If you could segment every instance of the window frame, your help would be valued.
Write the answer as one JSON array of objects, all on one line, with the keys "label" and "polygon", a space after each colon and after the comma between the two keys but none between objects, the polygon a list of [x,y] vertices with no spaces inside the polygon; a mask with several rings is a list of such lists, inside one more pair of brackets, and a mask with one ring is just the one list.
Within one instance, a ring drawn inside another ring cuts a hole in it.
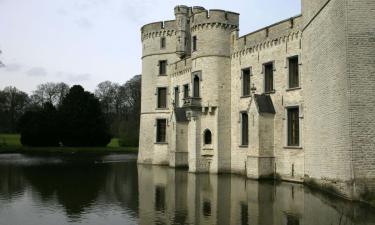
[{"label": "window frame", "polygon": [[[248,67],[241,69],[241,97],[247,97],[251,96],[251,81],[252,71],[252,67]],[[244,71],[245,71],[247,70],[249,71],[248,76],[248,93],[243,93],[245,92],[245,88],[244,83],[245,85],[245,80]]]},{"label": "window frame", "polygon": [[[275,70],[276,72],[275,65],[275,61],[271,61],[264,63],[262,66],[262,72],[264,75],[264,84],[263,86],[265,95],[266,94],[270,94],[275,93]],[[268,78],[267,69],[269,66],[273,69],[269,70],[272,72],[272,77],[271,75],[272,81],[273,82],[267,82]],[[268,84],[272,84],[272,89],[268,90],[267,88]]]},{"label": "window frame", "polygon": [[[166,87],[157,87],[156,98],[157,96],[156,103],[156,108],[159,109],[167,109],[168,107],[168,96],[167,98],[168,92],[168,88]],[[162,106],[161,104],[160,97],[160,93],[159,91],[164,89],[165,91],[165,100],[164,98],[165,105],[164,107],[160,107]]]},{"label": "window frame", "polygon": [[[203,135],[203,144],[206,145],[212,145],[212,134],[211,130],[207,128],[207,129],[204,130]],[[208,143],[206,138],[208,137],[206,136],[209,132],[210,137],[209,135],[209,143]]]},{"label": "window frame", "polygon": [[[286,107],[286,148],[301,148],[301,123],[300,119],[301,113],[301,107],[297,105],[298,106],[290,106]],[[290,140],[294,138],[292,136],[291,138],[292,132],[292,128],[290,112],[293,110],[297,110],[297,117],[295,120],[297,123],[297,131],[293,132],[296,133],[297,133],[296,140]]]},{"label": "window frame", "polygon": [[192,37],[192,52],[198,51],[197,50],[197,40],[198,40],[196,35]]},{"label": "window frame", "polygon": [[[240,145],[241,147],[245,147],[249,146],[249,113],[246,111],[241,111],[240,114]],[[246,135],[244,135],[244,115],[248,116],[247,117]],[[246,137],[246,143],[244,138],[244,137]]]},{"label": "window frame", "polygon": [[176,108],[178,108],[180,104],[180,95],[179,97],[180,93],[179,86],[175,86],[174,89],[174,104]]},{"label": "window frame", "polygon": [[[287,79],[288,86],[287,84],[288,90],[299,89],[301,85],[300,82],[300,69],[299,67],[300,63],[300,59],[298,55],[294,55],[287,58],[288,76],[288,81]],[[296,86],[291,86],[291,60],[293,60],[296,59],[297,61],[295,65],[297,69],[297,73],[296,75],[297,79]]]},{"label": "window frame", "polygon": [[[158,144],[163,144],[167,143],[167,119],[165,118],[157,118],[156,121],[156,128],[155,143]],[[161,130],[162,127],[160,126],[163,125],[158,123],[161,122],[164,121],[164,130]],[[163,131],[163,134],[159,133],[162,131]]]},{"label": "window frame", "polygon": [[[157,75],[162,76],[166,76],[167,74],[167,69],[168,61],[166,60],[159,60],[158,66],[159,68],[159,74]],[[164,67],[164,72],[163,74],[162,68],[163,67]],[[162,65],[164,62],[165,64],[166,65],[162,66]]]},{"label": "window frame", "polygon": [[193,76],[193,83],[192,81],[193,90],[192,97],[195,98],[200,98],[201,94],[201,90],[200,89],[201,85],[201,81],[200,77],[198,73],[194,73]]},{"label": "window frame", "polygon": [[160,40],[160,49],[165,49],[166,47],[166,37],[161,37]]},{"label": "window frame", "polygon": [[190,89],[189,84],[184,84],[183,87],[184,95],[183,96],[184,98],[183,99],[189,98],[190,96]]}]

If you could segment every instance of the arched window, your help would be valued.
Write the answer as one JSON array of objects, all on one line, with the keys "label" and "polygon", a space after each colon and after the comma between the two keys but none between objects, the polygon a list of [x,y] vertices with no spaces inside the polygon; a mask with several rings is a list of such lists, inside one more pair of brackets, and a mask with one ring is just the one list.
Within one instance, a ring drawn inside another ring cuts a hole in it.
[{"label": "arched window", "polygon": [[200,80],[199,76],[195,75],[197,76],[194,76],[193,85],[194,86],[193,89],[193,97],[200,97]]},{"label": "arched window", "polygon": [[204,133],[204,144],[212,144],[212,135],[210,130],[208,129],[206,129]]}]

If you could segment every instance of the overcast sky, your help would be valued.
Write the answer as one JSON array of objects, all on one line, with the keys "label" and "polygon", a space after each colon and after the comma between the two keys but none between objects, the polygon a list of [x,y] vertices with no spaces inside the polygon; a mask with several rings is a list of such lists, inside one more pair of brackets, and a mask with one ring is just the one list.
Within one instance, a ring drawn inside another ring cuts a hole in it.
[{"label": "overcast sky", "polygon": [[198,5],[210,9],[223,9],[240,13],[240,35],[242,35],[289,17],[300,14],[300,0],[207,0],[203,1],[191,0],[182,0],[178,1],[168,0],[28,0],[0,0],[0,48],[2,52],[0,59],[6,66],[0,69],[0,89],[10,85],[30,93],[39,83],[64,81],[69,84],[80,84],[92,91],[98,83],[107,80],[120,83],[124,83],[133,76],[141,73],[141,52],[140,27],[144,24],[156,21],[174,19],[173,7],[180,4],[191,6]]}]

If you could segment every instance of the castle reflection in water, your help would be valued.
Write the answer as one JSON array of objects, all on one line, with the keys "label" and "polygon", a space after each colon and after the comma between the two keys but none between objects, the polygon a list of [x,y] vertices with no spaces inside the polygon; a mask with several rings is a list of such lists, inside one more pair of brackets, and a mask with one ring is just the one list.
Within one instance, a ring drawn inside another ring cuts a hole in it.
[{"label": "castle reflection in water", "polygon": [[308,189],[301,184],[287,183],[261,182],[250,180],[240,176],[230,175],[192,174],[185,171],[176,170],[165,167],[138,165],[139,197],[139,224],[145,225],[154,224],[208,224],[273,225],[312,225],[375,224],[375,216],[371,210],[366,209],[362,206],[354,204]]},{"label": "castle reflection in water", "polygon": [[353,203],[312,190],[300,184],[288,183],[258,182],[234,175],[195,174],[182,170],[177,170],[166,167],[136,164],[136,159],[117,156],[87,159],[87,156],[82,157],[84,162],[77,160],[74,156],[75,162],[61,157],[28,157],[20,155],[0,155],[0,224],[57,224],[89,224],[94,225],[99,224],[183,225],[187,224],[208,225],[216,224],[223,225],[359,225],[375,224],[375,212],[373,208]]}]

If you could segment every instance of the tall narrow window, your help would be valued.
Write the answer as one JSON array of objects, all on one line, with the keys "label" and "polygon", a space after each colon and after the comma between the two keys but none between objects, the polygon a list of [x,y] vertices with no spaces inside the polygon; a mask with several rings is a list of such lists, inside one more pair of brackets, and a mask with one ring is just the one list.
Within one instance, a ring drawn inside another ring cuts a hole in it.
[{"label": "tall narrow window", "polygon": [[158,88],[157,99],[157,108],[166,108],[167,104],[166,105],[167,97],[167,88],[163,87],[164,88]]},{"label": "tall narrow window", "polygon": [[160,44],[160,48],[163,49],[166,47],[166,38],[165,37],[161,37]]},{"label": "tall narrow window", "polygon": [[174,101],[176,109],[178,106],[179,108],[179,87],[175,87],[174,90],[174,97],[175,103]]},{"label": "tall narrow window", "polygon": [[287,118],[288,138],[288,146],[298,146],[300,145],[299,130],[299,108],[295,107],[297,108],[291,108],[287,109],[288,119]]},{"label": "tall narrow window", "polygon": [[193,97],[200,97],[200,78],[196,75],[195,77],[194,75],[193,84]]},{"label": "tall narrow window", "polygon": [[289,88],[294,88],[299,87],[299,69],[298,56],[293,57],[289,58]]},{"label": "tall narrow window", "polygon": [[197,51],[197,37],[195,36],[193,36],[192,43],[192,49],[193,51]]},{"label": "tall narrow window", "polygon": [[184,99],[188,98],[189,96],[189,84],[186,84],[182,87],[184,87]]},{"label": "tall narrow window", "polygon": [[212,135],[210,130],[208,129],[206,129],[204,133],[204,144],[205,144],[207,145],[212,144]]},{"label": "tall narrow window", "polygon": [[158,143],[162,143],[166,142],[166,119],[157,119],[157,135],[156,142]]},{"label": "tall narrow window", "polygon": [[265,86],[265,92],[268,93],[274,91],[274,76],[273,71],[274,66],[273,63],[266,63],[268,64],[264,64],[264,68],[265,80],[264,78]]},{"label": "tall narrow window", "polygon": [[159,75],[166,75],[167,71],[166,72],[167,62],[166,60],[162,60],[160,61],[159,62]]},{"label": "tall narrow window", "polygon": [[249,135],[248,128],[249,130],[248,121],[248,114],[246,112],[242,112],[241,115],[241,136],[242,140],[241,141],[241,145],[245,146],[248,145],[249,141],[248,137]]},{"label": "tall narrow window", "polygon": [[250,94],[250,78],[251,72],[250,68],[247,68],[242,70],[242,96],[249,96]]}]

